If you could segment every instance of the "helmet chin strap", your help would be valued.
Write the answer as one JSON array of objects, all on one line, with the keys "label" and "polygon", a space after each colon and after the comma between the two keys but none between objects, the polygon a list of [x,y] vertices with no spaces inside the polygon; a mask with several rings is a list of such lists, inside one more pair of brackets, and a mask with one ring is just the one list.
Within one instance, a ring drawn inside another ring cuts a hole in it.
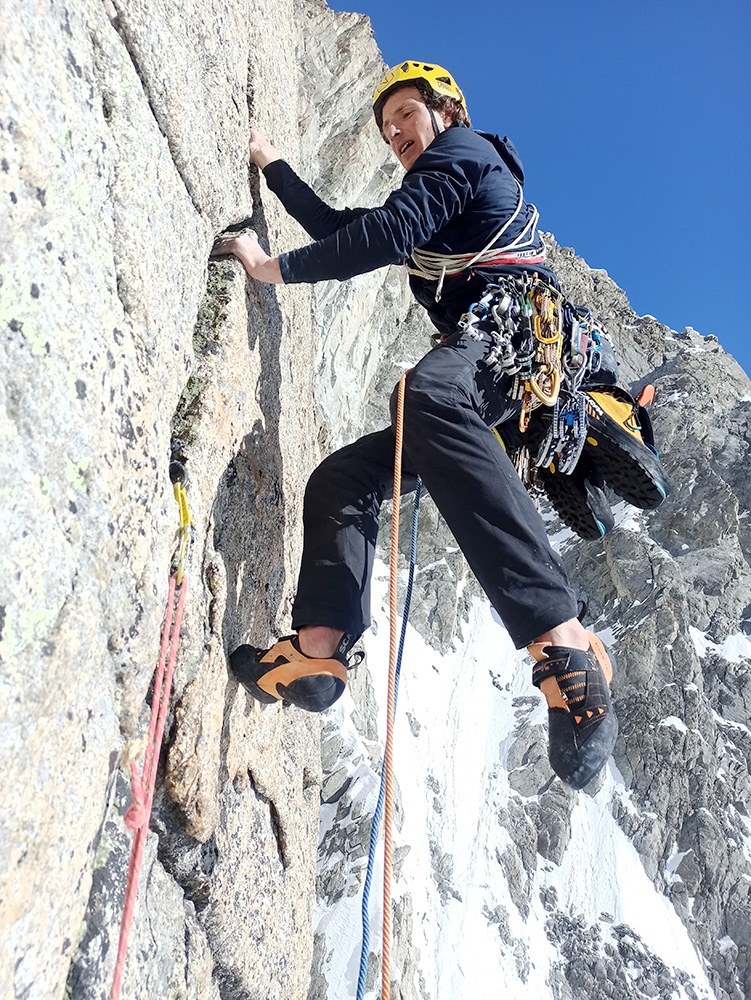
[{"label": "helmet chin strap", "polygon": [[433,109],[426,105],[430,118],[434,134],[434,138],[440,134],[436,118]]}]

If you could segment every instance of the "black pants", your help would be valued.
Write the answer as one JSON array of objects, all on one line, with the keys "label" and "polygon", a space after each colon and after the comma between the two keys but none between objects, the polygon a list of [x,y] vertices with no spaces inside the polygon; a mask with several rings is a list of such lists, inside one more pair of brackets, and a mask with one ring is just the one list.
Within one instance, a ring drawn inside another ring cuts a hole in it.
[{"label": "black pants", "polygon": [[[414,489],[419,474],[494,608],[499,614],[517,648],[525,646],[550,629],[577,615],[577,603],[559,558],[551,549],[541,517],[490,427],[518,418],[519,402],[508,397],[511,382],[507,377],[495,378],[482,360],[489,343],[459,332],[426,355],[407,376],[404,411],[403,493]],[[364,437],[326,458],[313,473],[307,486],[304,510],[304,547],[298,589],[293,611],[293,629],[308,625],[331,626],[358,637],[370,624],[370,586],[381,503],[392,494],[395,438],[392,426]],[[391,400],[393,420],[397,393]]]}]

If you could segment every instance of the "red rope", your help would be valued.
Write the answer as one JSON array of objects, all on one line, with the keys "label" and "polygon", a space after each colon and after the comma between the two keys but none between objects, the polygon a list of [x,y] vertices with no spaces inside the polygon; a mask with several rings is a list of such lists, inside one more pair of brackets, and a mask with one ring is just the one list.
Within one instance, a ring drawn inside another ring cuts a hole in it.
[{"label": "red rope", "polygon": [[118,1000],[120,992],[141,867],[153,801],[159,755],[168,711],[182,618],[187,588],[187,576],[183,574],[176,609],[174,603],[178,574],[177,570],[171,577],[159,659],[155,675],[149,731],[142,776],[134,763],[130,764],[132,803],[125,815],[126,826],[135,831],[130,859],[116,964],[110,1000]]}]

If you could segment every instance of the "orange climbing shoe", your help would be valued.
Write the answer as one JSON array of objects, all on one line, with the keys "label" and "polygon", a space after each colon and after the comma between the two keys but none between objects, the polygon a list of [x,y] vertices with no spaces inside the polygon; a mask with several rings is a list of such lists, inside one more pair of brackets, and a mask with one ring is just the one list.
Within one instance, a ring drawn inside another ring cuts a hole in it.
[{"label": "orange climbing shoe", "polygon": [[327,659],[308,657],[300,650],[297,634],[279,639],[268,651],[249,645],[241,645],[229,656],[230,667],[239,681],[254,698],[263,703],[269,704],[279,701],[287,702],[307,711],[320,712],[328,708],[343,694],[347,681],[347,667],[346,652],[351,640],[346,635],[332,657]]},{"label": "orange climbing shoe", "polygon": [[533,671],[533,682],[545,695],[549,709],[549,758],[551,766],[560,779],[575,789],[581,789],[601,770],[613,750],[618,730],[618,723],[610,701],[609,687],[613,674],[613,660],[598,637],[589,631],[590,647],[587,651],[535,642],[527,649],[536,661]]}]

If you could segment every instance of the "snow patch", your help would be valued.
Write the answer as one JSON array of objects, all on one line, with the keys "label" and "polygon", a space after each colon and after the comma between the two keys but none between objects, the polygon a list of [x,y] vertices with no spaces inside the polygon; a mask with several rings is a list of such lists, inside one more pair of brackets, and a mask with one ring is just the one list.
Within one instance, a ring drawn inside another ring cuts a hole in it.
[{"label": "snow patch", "polygon": [[626,924],[638,934],[645,947],[672,966],[686,970],[692,978],[695,988],[703,989],[708,999],[712,994],[703,967],[676,912],[666,897],[656,892],[635,849],[612,816],[612,799],[617,792],[613,771],[610,767],[606,782],[595,796],[580,795],[571,817],[571,839],[562,864],[537,873],[540,885],[555,885],[559,907],[566,912],[582,916],[587,923],[597,923],[599,915],[604,912],[612,915],[614,924]]},{"label": "snow patch", "polygon": [[617,637],[612,627],[607,627],[607,628],[595,631],[597,635],[602,641],[606,647],[615,647],[617,643]]},{"label": "snow patch", "polygon": [[564,527],[558,531],[549,535],[549,541],[551,546],[559,555],[563,546],[577,540],[575,533],[569,527]]},{"label": "snow patch", "polygon": [[670,395],[665,398],[655,402],[654,408],[657,409],[675,402],[682,398],[688,397],[688,392],[682,392],[677,390],[673,390]]},{"label": "snow patch", "polygon": [[679,866],[684,857],[685,857],[691,852],[687,851],[683,852],[677,850],[677,845],[673,844],[673,852],[666,862],[665,869],[669,874],[674,874]]},{"label": "snow patch", "polygon": [[624,501],[620,501],[612,508],[615,522],[615,526],[623,530],[639,533],[643,532],[643,516],[639,510],[631,505]]},{"label": "snow patch", "polygon": [[741,722],[735,721],[721,715],[713,710],[712,714],[715,721],[720,728],[725,727],[739,729],[746,733],[751,733],[749,726]]},{"label": "snow patch", "polygon": [[737,946],[731,937],[726,935],[717,942],[719,952],[724,955],[732,951],[737,950]]},{"label": "snow patch", "polygon": [[689,632],[698,656],[702,658],[711,653],[719,656],[730,663],[739,663],[745,660],[751,660],[751,639],[743,633],[739,633],[726,637],[721,644],[713,643],[705,633],[693,626],[689,626]]},{"label": "snow patch", "polygon": [[659,727],[672,727],[682,732],[688,732],[688,728],[682,720],[675,716],[668,716],[661,720],[658,724]]}]

